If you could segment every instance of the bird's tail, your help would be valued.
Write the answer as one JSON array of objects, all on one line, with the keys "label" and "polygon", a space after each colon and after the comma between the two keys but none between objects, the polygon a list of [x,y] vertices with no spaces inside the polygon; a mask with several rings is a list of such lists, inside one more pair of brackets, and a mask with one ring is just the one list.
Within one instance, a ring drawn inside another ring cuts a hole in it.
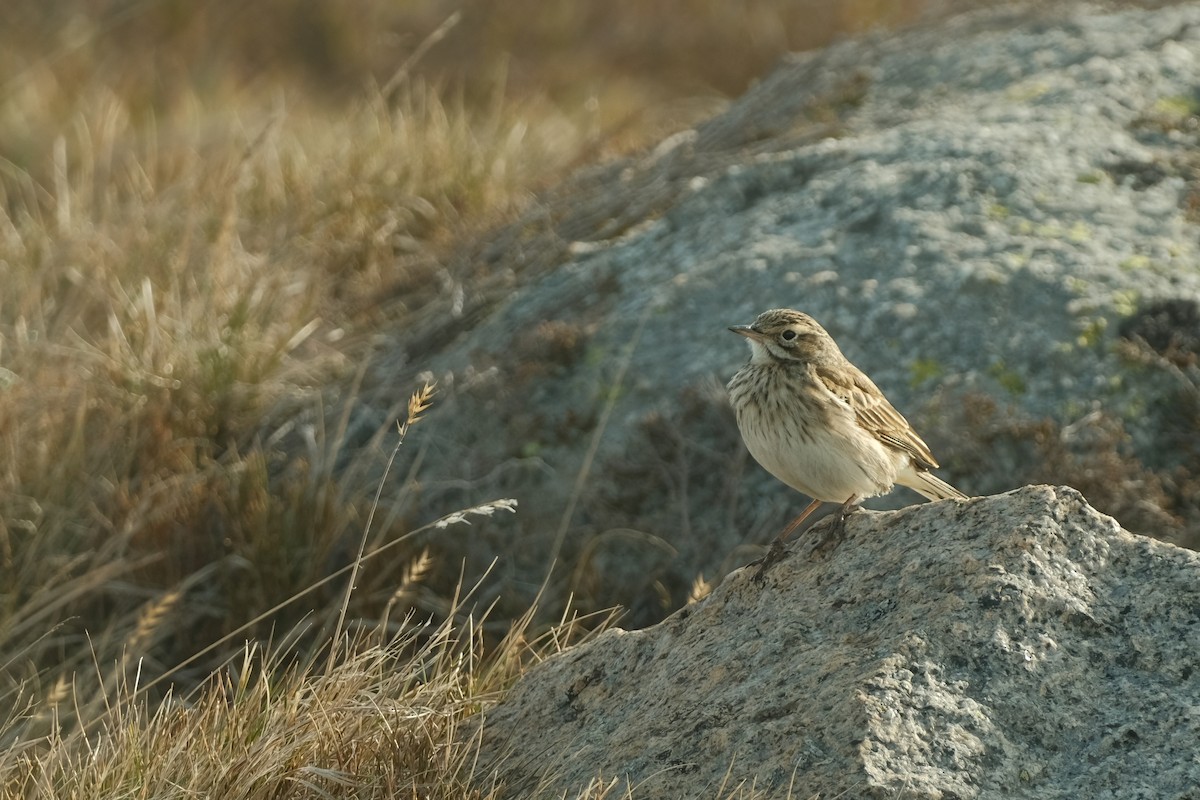
[{"label": "bird's tail", "polygon": [[897,478],[898,483],[914,490],[929,500],[966,499],[968,496],[932,473],[924,470],[914,469],[910,467]]}]

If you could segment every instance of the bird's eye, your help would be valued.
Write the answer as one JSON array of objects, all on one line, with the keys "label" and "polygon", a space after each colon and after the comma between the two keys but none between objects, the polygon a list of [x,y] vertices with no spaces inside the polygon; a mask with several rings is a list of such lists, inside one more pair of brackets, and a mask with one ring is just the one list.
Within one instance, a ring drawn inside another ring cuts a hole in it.
[{"label": "bird's eye", "polygon": [[784,331],[780,334],[780,338],[785,341],[791,341],[795,339],[797,335],[795,331],[790,329]]}]

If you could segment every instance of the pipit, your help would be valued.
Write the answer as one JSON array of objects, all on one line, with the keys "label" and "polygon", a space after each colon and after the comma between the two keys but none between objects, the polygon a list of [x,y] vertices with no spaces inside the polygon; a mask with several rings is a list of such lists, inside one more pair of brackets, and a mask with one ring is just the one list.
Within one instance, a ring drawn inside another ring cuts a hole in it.
[{"label": "pipit", "polygon": [[840,529],[849,510],[860,500],[890,492],[897,482],[933,501],[967,496],[930,472],[939,466],[928,447],[869,377],[847,360],[831,336],[810,316],[793,310],[778,309],[762,312],[752,324],[728,328],[750,340],[751,359],[731,380],[727,387],[743,440],[755,460],[781,482],[813,498],[812,503],[776,537],[763,569],[782,555],[784,540],[824,502],[841,502],[834,530]]}]

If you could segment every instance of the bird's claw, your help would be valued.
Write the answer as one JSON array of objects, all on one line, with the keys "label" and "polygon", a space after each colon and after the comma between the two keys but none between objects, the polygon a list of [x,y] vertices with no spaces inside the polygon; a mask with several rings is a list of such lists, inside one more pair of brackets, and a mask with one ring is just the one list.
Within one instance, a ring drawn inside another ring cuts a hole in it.
[{"label": "bird's claw", "polygon": [[757,584],[762,585],[765,580],[765,576],[770,567],[784,559],[787,553],[786,547],[783,541],[777,538],[773,540],[768,551],[764,557],[752,563],[758,567],[751,579]]}]

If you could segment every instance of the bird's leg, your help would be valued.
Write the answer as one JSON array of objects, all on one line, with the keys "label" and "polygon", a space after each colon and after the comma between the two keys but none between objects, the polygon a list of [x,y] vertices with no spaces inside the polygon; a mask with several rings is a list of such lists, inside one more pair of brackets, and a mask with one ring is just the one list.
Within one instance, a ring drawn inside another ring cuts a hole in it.
[{"label": "bird's leg", "polygon": [[759,568],[755,575],[755,580],[760,581],[770,566],[782,559],[785,551],[785,542],[792,533],[821,505],[823,501],[814,499],[797,517],[782,530],[772,542],[766,555],[759,564]]},{"label": "bird's leg", "polygon": [[790,536],[824,501],[819,500],[813,500],[797,517],[784,528],[772,543],[772,550],[776,547],[782,548],[783,544]]}]

